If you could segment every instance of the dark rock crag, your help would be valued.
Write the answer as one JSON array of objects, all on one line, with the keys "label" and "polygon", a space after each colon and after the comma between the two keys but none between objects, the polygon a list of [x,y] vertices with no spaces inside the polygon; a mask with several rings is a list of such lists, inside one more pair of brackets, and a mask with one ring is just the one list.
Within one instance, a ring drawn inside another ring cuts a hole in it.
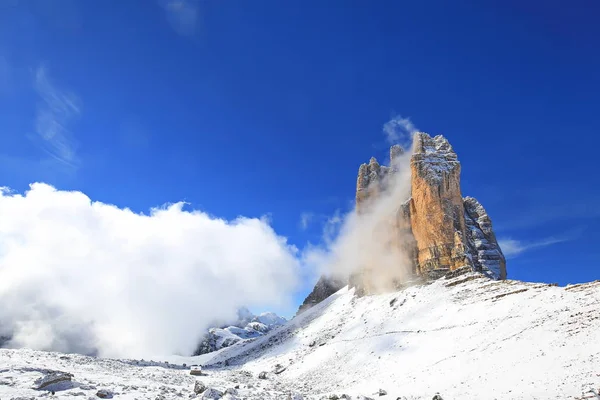
[{"label": "dark rock crag", "polygon": [[310,308],[316,304],[320,303],[322,301],[342,288],[348,283],[342,280],[324,276],[321,276],[310,294],[306,298],[302,304],[299,308],[298,313]]}]

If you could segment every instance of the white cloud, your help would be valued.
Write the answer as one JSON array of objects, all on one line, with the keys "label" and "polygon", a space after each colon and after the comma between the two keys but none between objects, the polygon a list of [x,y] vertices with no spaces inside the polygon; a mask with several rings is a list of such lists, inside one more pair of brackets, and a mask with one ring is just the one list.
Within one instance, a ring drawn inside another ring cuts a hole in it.
[{"label": "white cloud", "polygon": [[545,239],[533,242],[525,242],[518,240],[507,238],[499,239],[498,242],[502,251],[507,258],[514,258],[524,252],[532,249],[544,247],[563,242],[568,241],[572,239],[571,237],[551,237]]},{"label": "white cloud", "polygon": [[[303,253],[303,260],[310,270],[316,270],[323,274],[335,276],[342,279],[347,278],[354,273],[369,268],[372,272],[368,278],[371,290],[389,290],[394,281],[404,279],[411,270],[411,260],[401,244],[410,238],[397,231],[393,223],[398,211],[398,206],[410,197],[410,154],[406,153],[395,160],[396,173],[387,177],[384,186],[388,188],[363,203],[361,213],[357,213],[355,209],[345,214],[336,211],[324,224],[322,242],[320,246],[309,246]],[[394,245],[390,244],[390,237],[396,238]]]},{"label": "white cloud", "polygon": [[290,300],[299,276],[296,249],[275,233],[264,219],[241,217],[233,221],[217,219],[199,211],[183,211],[183,202],[152,210],[148,216],[92,200],[82,193],[57,190],[46,184],[36,183],[23,195],[3,190],[0,195],[0,334],[13,334],[11,345],[70,352],[97,352],[103,356],[128,357],[146,357],[171,354],[190,354],[195,348],[200,334],[216,319],[233,317],[237,307],[269,304],[277,307]]},{"label": "white cloud", "polygon": [[411,142],[413,136],[418,130],[409,118],[404,118],[398,115],[383,125],[383,131],[389,144],[400,144],[405,145]]},{"label": "white cloud", "polygon": [[310,212],[302,212],[300,216],[300,226],[302,230],[306,230],[315,217],[314,213]]},{"label": "white cloud", "polygon": [[41,99],[36,111],[35,128],[36,134],[35,141],[48,155],[66,165],[76,167],[78,163],[76,151],[76,144],[68,125],[80,115],[80,101],[77,96],[54,85],[49,78],[46,68],[42,66],[35,71],[35,77],[34,86]]},{"label": "white cloud", "polygon": [[172,28],[179,34],[183,36],[190,36],[195,33],[199,22],[199,7],[198,0],[160,0],[160,4],[165,10],[167,19]]}]

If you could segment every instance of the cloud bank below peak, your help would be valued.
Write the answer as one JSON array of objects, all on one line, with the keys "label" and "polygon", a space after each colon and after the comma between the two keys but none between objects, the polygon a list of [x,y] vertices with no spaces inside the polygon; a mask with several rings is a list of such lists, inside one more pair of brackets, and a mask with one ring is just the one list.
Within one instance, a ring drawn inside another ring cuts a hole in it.
[{"label": "cloud bank below peak", "polygon": [[4,188],[0,194],[0,303],[5,305],[0,312],[0,336],[12,336],[9,346],[68,352],[93,353],[109,357],[143,357],[174,354],[190,355],[193,351],[201,334],[214,320],[233,317],[240,306],[277,305],[288,306],[299,279],[299,265],[296,248],[288,244],[286,238],[277,235],[265,219],[241,217],[231,221],[214,218],[200,211],[184,211],[182,202],[151,210],[147,216],[108,204],[91,201],[84,193],[58,190],[46,184],[35,183],[22,195]]}]

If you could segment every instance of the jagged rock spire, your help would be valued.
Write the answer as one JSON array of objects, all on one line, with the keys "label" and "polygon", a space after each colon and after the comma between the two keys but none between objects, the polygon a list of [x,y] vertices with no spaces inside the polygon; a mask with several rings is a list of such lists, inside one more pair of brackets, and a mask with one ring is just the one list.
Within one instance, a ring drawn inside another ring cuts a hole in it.
[{"label": "jagged rock spire", "polygon": [[[462,197],[460,182],[461,166],[456,153],[446,138],[440,135],[433,137],[425,133],[419,132],[414,135],[410,164],[411,172],[411,196],[406,199],[399,199],[380,226],[385,226],[386,237],[380,238],[391,254],[399,254],[398,268],[405,269],[407,260],[412,263],[412,275],[428,279],[435,278],[464,267],[481,272],[494,279],[506,279],[506,262],[492,229],[491,220],[482,205],[472,197]],[[390,175],[397,172],[399,157],[405,153],[401,146],[395,145],[390,148],[390,167],[380,165],[374,157],[359,167],[356,189],[356,210],[359,215],[386,190]],[[350,278],[350,285],[357,287],[357,293],[370,293],[374,287],[373,282],[381,278],[378,265],[365,265]],[[340,281],[330,289],[323,277],[315,289],[320,295],[340,287]],[[304,303],[314,304],[313,299],[321,296],[313,296]],[[386,271],[389,276],[400,276],[393,274]]]},{"label": "jagged rock spire", "polygon": [[[491,227],[491,220],[481,205],[473,198],[462,198],[460,183],[461,166],[456,153],[446,138],[440,135],[433,137],[425,133],[419,132],[414,135],[411,159],[411,197],[398,205],[395,220],[391,221],[395,226],[396,242],[402,253],[413,261],[413,270],[416,275],[433,278],[465,266],[485,273],[494,279],[506,279],[506,263]],[[384,188],[383,180],[395,170],[381,166],[372,158],[369,164],[364,164],[360,167],[356,199],[357,212],[361,212],[367,200],[374,201]],[[360,276],[368,293],[369,271],[377,271],[374,266],[367,266],[362,270],[354,276]],[[402,147],[392,146],[390,153],[391,165],[403,152]]]}]

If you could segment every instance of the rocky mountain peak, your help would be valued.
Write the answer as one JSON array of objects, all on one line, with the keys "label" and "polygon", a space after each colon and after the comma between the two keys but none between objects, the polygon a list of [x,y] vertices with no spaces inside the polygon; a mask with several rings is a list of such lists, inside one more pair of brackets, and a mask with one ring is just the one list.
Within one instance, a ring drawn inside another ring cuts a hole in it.
[{"label": "rocky mountain peak", "polygon": [[[460,184],[461,165],[453,148],[447,139],[441,135],[432,137],[426,133],[419,132],[414,135],[410,163],[411,175],[409,198],[398,199],[397,204],[382,223],[390,227],[388,237],[383,238],[389,251],[401,255],[398,260],[398,274],[386,272],[390,277],[402,275],[401,269],[406,269],[406,259],[410,260],[412,275],[406,278],[435,279],[463,267],[482,273],[493,279],[506,279],[506,261],[493,232],[491,219],[481,204],[475,198],[462,196]],[[395,145],[390,148],[390,166],[381,165],[374,157],[359,167],[356,190],[356,210],[359,214],[363,212],[368,200],[374,201],[386,191],[390,176],[398,171],[397,159],[405,152],[401,146]],[[380,279],[381,269],[389,266],[365,265],[348,279],[351,285],[357,287],[357,293],[369,294],[378,291],[372,283]],[[322,278],[301,309],[307,308],[331,294],[333,290],[341,287],[341,281],[331,286]]]},{"label": "rocky mountain peak", "polygon": [[440,135],[432,137],[425,133],[419,132],[414,135],[413,148],[413,153],[411,159],[411,164],[415,173],[420,177],[434,184],[439,184],[439,182],[447,178],[448,175],[460,175],[460,164],[457,156],[447,139]]},{"label": "rocky mountain peak", "polygon": [[[469,267],[476,271],[482,272],[495,279],[506,279],[506,262],[493,232],[491,220],[482,205],[472,197],[462,198],[460,183],[461,166],[456,153],[446,138],[440,135],[434,137],[422,132],[414,134],[412,154],[410,162],[411,174],[411,197],[397,204],[396,220],[391,222],[397,228],[389,231],[397,238],[386,238],[413,262],[412,270],[415,275],[427,278],[436,278],[449,272],[464,267]],[[374,201],[382,192],[381,173],[378,181],[371,179],[365,187],[357,188],[356,205],[358,210],[367,197]],[[367,271],[377,271],[376,266],[366,266],[359,273],[363,280],[363,289],[369,292],[369,279]],[[390,153],[392,161],[399,155],[399,147],[392,146]],[[389,168],[387,173],[395,173]],[[375,186],[375,191],[369,185]]]}]

